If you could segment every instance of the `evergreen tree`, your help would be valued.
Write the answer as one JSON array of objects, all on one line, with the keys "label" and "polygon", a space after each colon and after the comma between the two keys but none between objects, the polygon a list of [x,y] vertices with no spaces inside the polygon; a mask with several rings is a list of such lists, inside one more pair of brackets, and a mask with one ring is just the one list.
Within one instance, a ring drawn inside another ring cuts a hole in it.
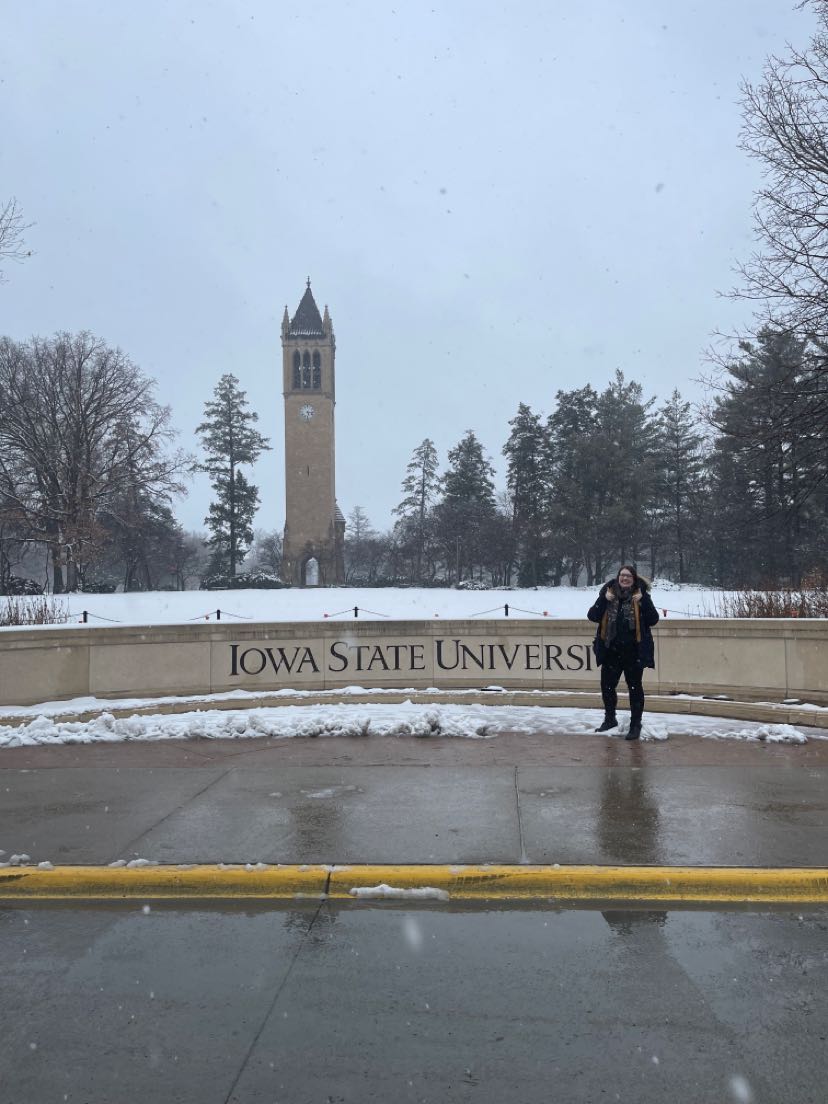
[{"label": "evergreen tree", "polygon": [[473,430],[468,430],[464,436],[454,449],[449,450],[448,457],[449,465],[441,480],[444,502],[471,503],[483,510],[490,511],[494,509],[494,472],[491,463],[485,456],[482,445],[476,437]]},{"label": "evergreen tree", "polygon": [[571,585],[578,585],[582,569],[586,569],[589,586],[602,577],[607,551],[603,544],[602,516],[609,494],[607,467],[598,425],[598,394],[589,384],[582,388],[556,394],[556,407],[547,422],[551,469],[550,508],[551,544],[560,563],[559,574],[567,572]]},{"label": "evergreen tree", "polygon": [[697,545],[703,526],[700,508],[705,488],[705,461],[702,435],[696,431],[696,422],[690,402],[683,401],[678,390],[674,390],[670,398],[660,409],[658,415],[658,459],[656,485],[657,500],[651,512],[650,553],[652,575],[656,573],[658,549],[665,560],[675,567],[680,584],[686,582],[688,553]]},{"label": "evergreen tree", "polygon": [[513,541],[520,557],[519,584],[533,586],[546,581],[546,559],[548,555],[546,524],[550,476],[550,453],[548,437],[539,415],[534,414],[529,407],[521,403],[515,418],[510,421],[511,432],[502,452],[507,458],[507,480],[512,516]]},{"label": "evergreen tree", "polygon": [[646,545],[649,509],[653,503],[657,468],[657,430],[649,412],[655,400],[644,400],[641,386],[634,381],[626,381],[622,372],[617,370],[614,380],[600,396],[597,405],[599,446],[604,459],[605,473],[609,493],[601,513],[602,543],[612,550],[616,562],[636,561]]},{"label": "evergreen tree", "polygon": [[157,590],[163,580],[176,578],[176,554],[184,538],[184,533],[168,505],[144,496],[123,503],[124,508],[113,513],[107,519],[111,527],[111,540],[110,559],[114,558],[121,571],[124,592]]},{"label": "evergreen tree", "polygon": [[407,474],[402,484],[403,498],[393,512],[398,515],[397,532],[404,544],[413,546],[413,581],[422,582],[424,565],[430,548],[434,507],[439,493],[438,454],[433,442],[427,437],[414,451],[406,470]]},{"label": "evergreen tree", "polygon": [[493,469],[473,431],[469,429],[456,447],[448,452],[449,465],[441,480],[443,498],[436,510],[439,536],[444,549],[447,565],[453,564],[453,571],[449,566],[449,574],[459,581],[469,572],[480,566],[483,559],[482,533],[486,523],[495,512]]},{"label": "evergreen tree", "polygon": [[210,475],[214,496],[205,522],[211,534],[208,543],[213,549],[212,570],[233,576],[253,538],[252,522],[258,503],[258,488],[247,480],[239,467],[255,463],[262,451],[270,448],[269,442],[254,427],[259,415],[247,409],[246,393],[239,389],[237,378],[231,374],[224,374],[215,388],[213,400],[205,404],[205,419],[197,428],[207,458],[199,468]]},{"label": "evergreen tree", "polygon": [[716,442],[708,464],[709,504],[708,526],[709,540],[699,550],[699,557],[706,579],[721,587],[741,586],[755,580],[754,566],[758,553],[758,533],[750,488],[750,477],[726,438]]},{"label": "evergreen tree", "polygon": [[[806,343],[787,333],[764,327],[753,342],[741,343],[742,357],[727,364],[729,377],[711,415],[717,434],[718,471],[727,471],[730,481],[729,496],[737,487],[744,503],[739,512],[740,529],[730,526],[730,535],[741,543],[743,555],[734,565],[736,584],[777,584],[785,579],[797,584],[804,570],[825,562],[818,550],[825,535],[825,515],[821,490],[825,484],[827,442],[807,414],[812,397],[808,389],[810,351]],[[785,381],[785,394],[778,386]]]},{"label": "evergreen tree", "polygon": [[644,401],[640,384],[626,380],[620,370],[611,384],[599,395],[590,386],[556,395],[557,407],[548,422],[552,476],[550,500],[550,522],[555,544],[561,550],[573,586],[585,568],[588,586],[603,578],[612,564],[637,557],[645,546],[656,473],[657,433],[649,412],[653,400]]}]

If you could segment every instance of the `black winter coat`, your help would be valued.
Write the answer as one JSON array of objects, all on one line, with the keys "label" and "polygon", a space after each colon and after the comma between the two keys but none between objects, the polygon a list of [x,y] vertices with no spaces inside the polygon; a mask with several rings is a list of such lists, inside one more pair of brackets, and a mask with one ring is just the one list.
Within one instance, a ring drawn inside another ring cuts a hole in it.
[{"label": "black winter coat", "polygon": [[[643,580],[639,579],[639,583],[633,589],[633,594],[638,589],[642,595],[638,605],[636,623],[636,636],[639,660],[644,667],[655,668],[655,649],[651,629],[659,620],[659,615],[652,601],[649,590],[649,585]],[[608,599],[606,595],[609,588],[619,592],[617,580],[613,579],[604,584],[596,601],[587,614],[588,619],[598,625],[593,643],[593,647],[598,667],[602,664],[608,651],[606,639]]]}]

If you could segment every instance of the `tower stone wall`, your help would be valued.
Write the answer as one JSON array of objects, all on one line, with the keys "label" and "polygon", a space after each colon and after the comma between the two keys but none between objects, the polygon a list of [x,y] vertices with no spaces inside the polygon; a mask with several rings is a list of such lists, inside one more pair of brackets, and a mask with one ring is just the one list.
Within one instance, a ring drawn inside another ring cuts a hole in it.
[{"label": "tower stone wall", "polygon": [[294,316],[290,318],[286,307],[282,325],[283,389],[285,412],[285,458],[286,504],[282,575],[283,581],[296,586],[313,585],[329,586],[344,582],[343,544],[345,523],[336,503],[335,475],[335,337],[328,309],[320,316],[309,282]]}]

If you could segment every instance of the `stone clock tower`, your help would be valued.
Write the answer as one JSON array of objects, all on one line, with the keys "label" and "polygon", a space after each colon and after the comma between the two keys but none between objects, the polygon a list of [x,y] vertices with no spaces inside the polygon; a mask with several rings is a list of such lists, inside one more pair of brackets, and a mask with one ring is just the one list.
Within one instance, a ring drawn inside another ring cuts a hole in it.
[{"label": "stone clock tower", "polygon": [[285,405],[285,453],[286,509],[282,572],[282,581],[295,586],[328,586],[344,582],[343,552],[345,521],[336,504],[335,485],[335,338],[327,307],[321,317],[308,281],[306,289],[292,320],[286,306],[281,331],[283,354],[283,390]]}]

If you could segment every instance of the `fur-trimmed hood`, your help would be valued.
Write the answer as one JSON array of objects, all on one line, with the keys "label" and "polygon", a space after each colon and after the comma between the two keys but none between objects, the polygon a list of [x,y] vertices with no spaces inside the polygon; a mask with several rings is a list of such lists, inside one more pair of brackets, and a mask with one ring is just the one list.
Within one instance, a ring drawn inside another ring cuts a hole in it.
[{"label": "fur-trimmed hood", "polygon": [[[638,575],[637,587],[645,594],[651,593],[651,583],[645,576]],[[620,589],[616,576],[606,581],[604,585],[607,589],[611,589],[617,592]],[[637,589],[635,583],[632,590]]]}]

